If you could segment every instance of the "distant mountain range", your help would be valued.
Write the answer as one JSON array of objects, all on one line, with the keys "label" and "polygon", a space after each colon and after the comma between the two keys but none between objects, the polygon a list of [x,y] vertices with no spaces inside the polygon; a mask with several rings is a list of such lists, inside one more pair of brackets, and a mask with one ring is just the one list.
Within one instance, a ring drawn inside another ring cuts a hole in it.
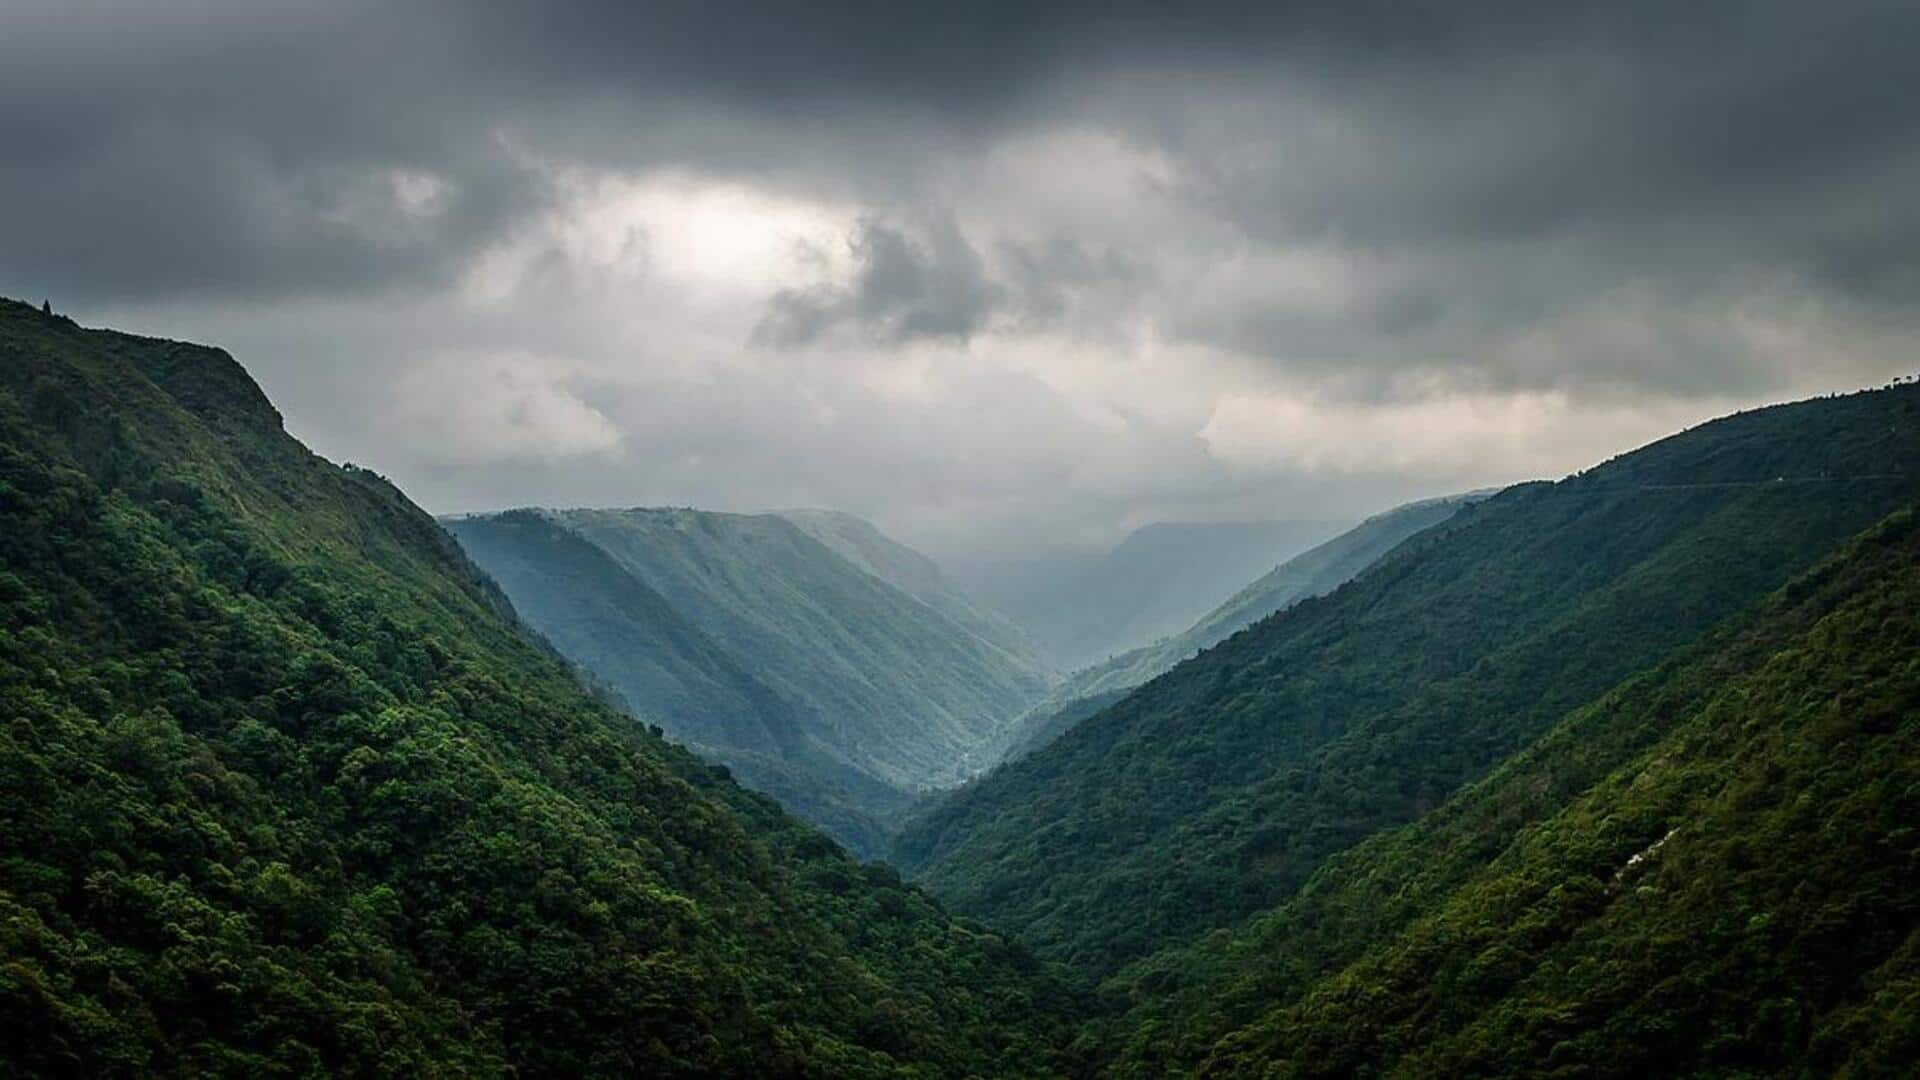
[{"label": "distant mountain range", "polygon": [[1025,630],[1050,660],[1062,670],[1076,670],[1180,632],[1255,579],[1295,555],[1345,529],[1342,523],[1310,519],[1213,523],[1170,522],[1148,525],[1132,533],[1111,551],[1088,554],[1061,553],[968,566],[956,575],[968,591]]},{"label": "distant mountain range", "polygon": [[1052,669],[1028,634],[1001,613],[982,607],[960,590],[931,558],[889,537],[865,519],[843,512],[817,509],[779,510],[776,515],[788,520],[852,564],[931,607],[983,641],[1000,648],[1015,667],[1033,670],[1051,677]]},{"label": "distant mountain range", "polygon": [[1184,631],[1072,673],[1055,685],[1050,694],[1009,730],[1009,744],[1001,757],[1018,757],[1042,746],[1100,707],[1237,632],[1304,599],[1325,594],[1345,583],[1406,539],[1451,517],[1463,505],[1492,493],[1482,492],[1422,500],[1373,516],[1352,529],[1290,559],[1261,576]]},{"label": "distant mountain range", "polygon": [[818,512],[746,516],[680,509],[512,511],[450,519],[445,526],[502,587],[529,624],[640,717],[737,770],[744,779],[866,854],[879,853],[886,824],[920,792],[957,785],[987,765],[1004,727],[1044,693],[1052,673],[1005,621],[979,611],[952,589],[931,562],[855,517]]}]

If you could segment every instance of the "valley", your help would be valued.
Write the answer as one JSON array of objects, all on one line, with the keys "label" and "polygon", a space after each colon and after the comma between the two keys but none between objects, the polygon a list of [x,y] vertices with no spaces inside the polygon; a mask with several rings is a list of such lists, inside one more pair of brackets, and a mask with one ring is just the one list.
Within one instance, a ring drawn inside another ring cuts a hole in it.
[{"label": "valley", "polygon": [[1531,1075],[1542,1060],[1577,1070],[1896,1073],[1912,1059],[1920,770],[1920,386],[1909,384],[1749,411],[1700,425],[1560,480],[1416,501],[1309,545],[1303,530],[1267,534],[1272,558],[1179,629],[1072,672],[1056,668],[1037,634],[958,587],[937,564],[855,516],[816,510],[737,514],[677,508],[527,509],[431,518],[381,475],[306,451],[241,366],[220,350],[99,330],[10,301],[0,306],[0,701],[4,701],[0,1018],[28,1041],[6,1059],[14,1073],[375,1072],[889,1075]]},{"label": "valley", "polygon": [[930,563],[865,527],[855,536],[921,576],[898,586],[840,554],[785,517],[676,510],[522,511],[449,520],[446,526],[480,567],[499,580],[523,619],[591,677],[612,690],[634,717],[715,758],[866,857],[883,853],[889,827],[918,794],[959,784],[979,770],[981,752],[1045,688],[1052,673],[1002,624],[995,624],[941,584]]},{"label": "valley", "polygon": [[1881,0],[1558,3],[744,3],[5,0],[0,35],[0,1080],[707,1080],[1910,1080],[1920,1076],[1920,75],[1920,4]]}]

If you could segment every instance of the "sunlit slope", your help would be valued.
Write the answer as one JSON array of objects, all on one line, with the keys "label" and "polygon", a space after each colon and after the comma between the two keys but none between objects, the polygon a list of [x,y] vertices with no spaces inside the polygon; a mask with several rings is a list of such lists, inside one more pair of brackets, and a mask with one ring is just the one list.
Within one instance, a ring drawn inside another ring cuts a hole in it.
[{"label": "sunlit slope", "polygon": [[887,536],[870,522],[848,513],[814,509],[782,510],[779,514],[853,564],[933,608],[973,634],[1005,653],[1015,666],[1049,678],[1053,672],[1026,633],[998,613],[986,609],[959,590],[939,566],[923,554]]}]

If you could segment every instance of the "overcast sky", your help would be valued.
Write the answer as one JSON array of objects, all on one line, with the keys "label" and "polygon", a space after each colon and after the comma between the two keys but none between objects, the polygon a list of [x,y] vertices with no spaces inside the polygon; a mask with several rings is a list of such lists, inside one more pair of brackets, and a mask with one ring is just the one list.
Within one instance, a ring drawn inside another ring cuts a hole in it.
[{"label": "overcast sky", "polygon": [[1920,6],[1909,2],[1316,3],[840,4],[57,2],[0,2],[0,290],[99,324],[226,345],[259,378],[296,433],[325,455],[376,467],[436,512],[545,504],[841,507],[942,556],[1104,543],[1146,520],[1355,516],[1406,498],[1570,471],[1734,407],[1868,385],[1920,368]]}]

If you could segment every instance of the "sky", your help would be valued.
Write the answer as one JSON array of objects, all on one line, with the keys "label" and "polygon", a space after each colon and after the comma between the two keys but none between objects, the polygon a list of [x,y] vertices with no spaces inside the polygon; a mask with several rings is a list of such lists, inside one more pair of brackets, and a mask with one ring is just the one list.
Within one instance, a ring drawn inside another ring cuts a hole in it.
[{"label": "sky", "polygon": [[255,374],[297,434],[324,455],[376,468],[437,513],[526,505],[690,505],[739,511],[810,505],[848,510],[947,560],[1108,545],[1147,521],[1353,517],[1421,496],[1564,474],[1734,408],[1872,385],[1920,369],[1920,5],[1904,2],[1346,2],[1053,4],[328,2],[9,0],[0,8],[0,291],[104,326],[224,345]]}]

